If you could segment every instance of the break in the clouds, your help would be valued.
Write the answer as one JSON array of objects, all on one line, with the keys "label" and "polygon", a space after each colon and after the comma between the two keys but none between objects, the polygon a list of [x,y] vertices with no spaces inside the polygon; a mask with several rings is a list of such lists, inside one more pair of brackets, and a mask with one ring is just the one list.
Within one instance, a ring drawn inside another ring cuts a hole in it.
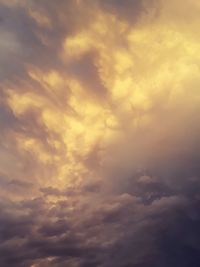
[{"label": "break in the clouds", "polygon": [[7,267],[198,267],[200,260],[200,166],[200,128],[199,124],[200,104],[200,65],[199,48],[200,5],[198,0],[123,0],[26,0],[0,0],[0,184],[0,266]]}]

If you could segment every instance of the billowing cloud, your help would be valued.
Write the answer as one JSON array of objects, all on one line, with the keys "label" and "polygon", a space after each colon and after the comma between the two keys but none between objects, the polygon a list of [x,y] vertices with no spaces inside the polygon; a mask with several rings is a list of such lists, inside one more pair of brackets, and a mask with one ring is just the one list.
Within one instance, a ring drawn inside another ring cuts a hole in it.
[{"label": "billowing cloud", "polygon": [[199,55],[199,18],[200,6],[197,0],[180,1],[144,0],[71,0],[9,1],[0,0],[0,101],[0,266],[7,267],[88,267],[92,266],[107,267],[197,267],[200,261],[199,226],[200,173],[199,162],[200,135],[199,118],[200,109],[199,78],[200,59]]}]

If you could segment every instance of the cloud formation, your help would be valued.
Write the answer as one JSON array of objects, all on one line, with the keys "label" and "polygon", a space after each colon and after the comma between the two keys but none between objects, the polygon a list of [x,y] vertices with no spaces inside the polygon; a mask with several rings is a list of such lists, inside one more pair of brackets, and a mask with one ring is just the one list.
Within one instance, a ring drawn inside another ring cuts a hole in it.
[{"label": "cloud formation", "polygon": [[0,93],[0,266],[7,267],[115,267],[197,267],[200,261],[199,226],[200,215],[199,204],[200,197],[199,138],[200,87],[199,70],[200,65],[198,32],[200,4],[197,0],[180,1],[144,0],[61,0],[26,0],[0,1]]}]

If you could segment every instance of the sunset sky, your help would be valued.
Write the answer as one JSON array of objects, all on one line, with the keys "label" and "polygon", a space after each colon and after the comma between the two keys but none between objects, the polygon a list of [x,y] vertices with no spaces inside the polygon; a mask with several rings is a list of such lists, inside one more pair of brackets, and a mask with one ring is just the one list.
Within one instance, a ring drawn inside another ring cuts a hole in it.
[{"label": "sunset sky", "polygon": [[200,0],[0,0],[0,267],[200,267],[200,33]]}]

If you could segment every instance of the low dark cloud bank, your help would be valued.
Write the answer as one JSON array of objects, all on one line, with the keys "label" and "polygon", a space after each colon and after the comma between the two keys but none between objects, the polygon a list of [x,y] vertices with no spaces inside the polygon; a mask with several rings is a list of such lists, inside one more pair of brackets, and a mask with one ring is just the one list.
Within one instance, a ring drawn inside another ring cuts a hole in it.
[{"label": "low dark cloud bank", "polygon": [[[162,185],[156,186],[155,182],[145,181],[146,185],[141,187],[138,196],[127,194],[104,196],[91,196],[96,203],[93,207],[88,207],[77,202],[74,211],[70,210],[73,198],[52,203],[50,208],[44,197],[37,199],[15,203],[1,200],[1,266],[30,266],[34,263],[38,266],[70,266],[74,264],[78,266],[171,266],[198,266],[200,245],[199,240],[199,188],[200,184],[196,181],[190,181],[187,185],[188,189],[176,190],[171,189],[171,194],[163,192]],[[194,194],[187,193],[191,187],[196,188],[190,191]],[[148,195],[149,201],[142,199]],[[87,197],[91,198],[90,193]]]}]

